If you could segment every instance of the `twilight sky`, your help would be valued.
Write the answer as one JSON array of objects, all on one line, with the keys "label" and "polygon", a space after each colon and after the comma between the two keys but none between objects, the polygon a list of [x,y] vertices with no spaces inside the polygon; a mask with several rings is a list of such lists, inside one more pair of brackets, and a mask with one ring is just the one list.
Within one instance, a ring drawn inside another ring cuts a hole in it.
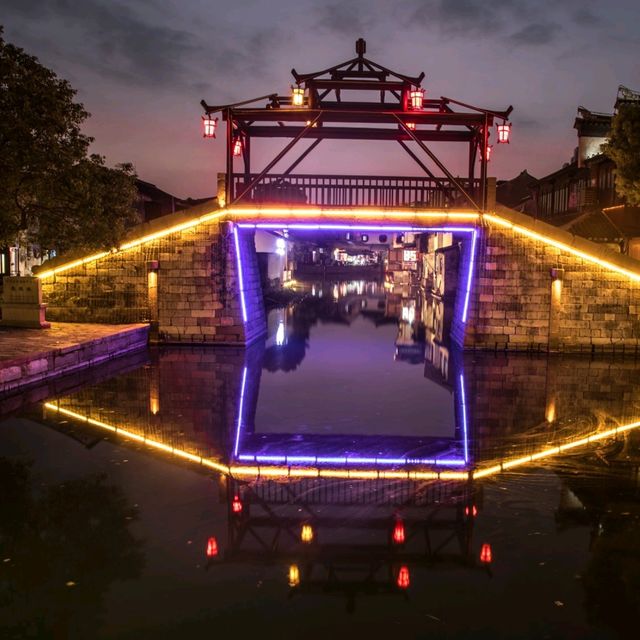
[{"label": "twilight sky", "polygon": [[[91,115],[85,131],[96,138],[92,150],[105,155],[110,163],[132,161],[140,177],[181,197],[214,195],[216,172],[223,170],[223,139],[202,139],[200,98],[217,105],[275,92],[288,93],[292,66],[299,72],[317,71],[353,57],[355,39],[365,37],[368,58],[407,75],[427,74],[423,84],[431,97],[446,96],[494,109],[514,104],[512,144],[495,147],[489,174],[508,179],[526,168],[538,178],[567,162],[577,141],[573,123],[578,104],[598,111],[611,111],[619,83],[640,90],[640,3],[636,0],[492,0],[183,0],[3,0],[0,21],[5,27],[5,39],[25,49],[71,82]],[[325,140],[296,170],[302,172],[404,175],[415,173],[413,163],[397,144]],[[284,140],[254,145],[254,169],[282,148]],[[464,166],[462,149],[434,149],[457,170]]]}]

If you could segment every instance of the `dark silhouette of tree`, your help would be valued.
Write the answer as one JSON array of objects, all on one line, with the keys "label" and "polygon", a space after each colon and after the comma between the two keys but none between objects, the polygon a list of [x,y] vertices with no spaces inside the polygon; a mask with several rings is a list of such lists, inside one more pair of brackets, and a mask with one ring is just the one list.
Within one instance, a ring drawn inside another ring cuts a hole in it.
[{"label": "dark silhouette of tree", "polygon": [[81,103],[74,102],[75,91],[67,81],[59,78],[22,49],[5,42],[0,28],[0,245],[14,242],[18,239],[39,244],[42,248],[63,251],[75,248],[109,248],[116,246],[127,227],[138,219],[133,205],[137,196],[132,165],[124,164],[113,169],[105,166],[104,157],[87,154],[92,138],[81,133],[81,125],[89,115]]},{"label": "dark silhouette of tree", "polygon": [[620,104],[616,113],[613,118],[609,140],[602,148],[605,154],[616,163],[616,190],[630,205],[640,205],[640,104],[630,102]]},{"label": "dark silhouette of tree", "polygon": [[0,557],[3,561],[0,582],[0,635],[4,638],[89,638],[94,636],[100,620],[103,599],[112,581],[137,578],[143,566],[142,543],[131,534],[129,527],[135,516],[119,487],[107,485],[104,476],[91,476],[44,488],[38,487],[32,482],[30,467],[27,463],[0,458],[0,485],[4,494],[0,504]]}]

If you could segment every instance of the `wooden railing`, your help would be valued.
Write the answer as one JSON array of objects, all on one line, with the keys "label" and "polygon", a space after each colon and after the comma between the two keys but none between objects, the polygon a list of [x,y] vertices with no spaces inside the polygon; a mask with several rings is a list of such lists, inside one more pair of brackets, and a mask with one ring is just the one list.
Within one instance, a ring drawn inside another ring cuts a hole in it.
[{"label": "wooden railing", "polygon": [[[448,179],[435,179],[426,177],[366,176],[291,174],[266,174],[258,184],[245,193],[247,187],[255,177],[235,174],[233,178],[233,202],[239,204],[301,204],[332,207],[382,207],[386,208],[415,207],[438,209],[458,206],[468,208],[472,206],[457,187]],[[478,200],[480,180],[475,180],[471,188],[467,179],[461,178],[457,181],[472,197]]]}]

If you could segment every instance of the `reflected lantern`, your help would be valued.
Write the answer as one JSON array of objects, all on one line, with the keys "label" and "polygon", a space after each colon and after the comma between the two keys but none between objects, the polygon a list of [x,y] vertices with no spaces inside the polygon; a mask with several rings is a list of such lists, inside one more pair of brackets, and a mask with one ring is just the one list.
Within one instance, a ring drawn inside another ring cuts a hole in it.
[{"label": "reflected lantern", "polygon": [[404,564],[400,569],[397,578],[397,586],[402,589],[407,589],[410,585],[410,576],[408,567]]},{"label": "reflected lantern", "polygon": [[240,514],[241,513],[243,509],[243,505],[238,495],[235,495],[231,504],[232,512],[236,514]]},{"label": "reflected lantern", "polygon": [[395,544],[404,544],[405,540],[405,528],[402,520],[398,519],[395,523],[392,536],[392,539]]},{"label": "reflected lantern", "polygon": [[303,524],[301,531],[301,538],[302,542],[307,544],[312,542],[314,537],[314,532],[312,526],[309,524]]},{"label": "reflected lantern", "polygon": [[215,537],[210,537],[207,542],[206,553],[208,558],[214,557],[218,555],[218,546],[217,541]]},{"label": "reflected lantern", "polygon": [[511,123],[506,122],[497,125],[498,138],[497,141],[499,143],[510,143]]},{"label": "reflected lantern", "polygon": [[297,565],[293,564],[294,565],[290,565],[288,575],[288,583],[291,588],[299,586],[300,582],[300,576],[299,569]]},{"label": "reflected lantern", "polygon": [[405,125],[409,130],[416,130],[416,123],[412,122],[406,122]]},{"label": "reflected lantern", "polygon": [[202,118],[204,130],[202,135],[207,138],[216,138],[216,130],[217,126],[218,118],[212,118],[208,116],[204,117]]},{"label": "reflected lantern", "polygon": [[492,552],[491,545],[487,543],[484,543],[481,548],[480,557],[480,561],[485,564],[488,564],[492,562]]},{"label": "reflected lantern", "polygon": [[304,95],[305,89],[301,87],[292,87],[292,105],[297,106],[304,106]]},{"label": "reflected lantern", "polygon": [[424,97],[425,89],[417,87],[412,89],[410,93],[410,103],[411,109],[416,110],[422,110],[423,108]]}]

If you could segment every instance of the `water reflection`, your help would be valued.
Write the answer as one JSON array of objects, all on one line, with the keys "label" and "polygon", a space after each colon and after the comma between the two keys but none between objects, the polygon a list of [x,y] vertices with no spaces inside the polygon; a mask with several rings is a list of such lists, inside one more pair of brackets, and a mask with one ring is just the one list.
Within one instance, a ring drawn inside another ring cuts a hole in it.
[{"label": "water reflection", "polygon": [[[165,348],[152,351],[148,363],[59,399],[46,414],[54,419],[56,406],[103,425],[126,429],[130,437],[229,465],[353,468],[414,471],[428,467],[484,471],[497,463],[498,471],[542,459],[544,452],[558,454],[561,447],[572,448],[586,438],[610,438],[616,426],[633,424],[640,413],[640,382],[636,360],[603,361],[580,358],[530,357],[517,354],[463,354],[451,348],[446,328],[452,310],[443,300],[409,291],[389,294],[380,283],[315,283],[301,303],[269,312],[269,338],[248,350],[231,349]],[[325,293],[338,287],[338,299]]]},{"label": "water reflection", "polygon": [[[453,309],[448,301],[409,288],[390,291],[378,283],[315,283],[301,302],[269,313],[269,338],[248,350],[181,347],[153,349],[143,363],[130,361],[49,401],[39,421],[93,449],[108,438],[204,472],[223,471],[212,481],[220,484],[224,509],[200,543],[210,578],[224,583],[245,565],[277,568],[278,583],[294,602],[318,604],[317,597],[338,599],[348,612],[365,607],[364,599],[375,595],[380,603],[438,598],[428,572],[454,570],[455,585],[441,597],[451,602],[466,585],[470,608],[488,592],[495,600],[511,589],[512,571],[539,580],[523,563],[533,562],[531,515],[547,510],[557,533],[555,558],[584,552],[581,582],[591,623],[623,631],[638,610],[640,432],[640,364],[632,359],[605,360],[457,352],[448,340]],[[139,549],[123,528],[108,535],[124,542],[120,558],[82,525],[79,530],[88,539],[71,552],[63,545],[47,550],[55,570],[70,553],[95,554],[99,583],[87,605],[87,622],[99,612],[104,584],[139,571]],[[2,516],[2,536],[18,549],[23,544],[12,530],[28,511],[44,509],[29,493],[17,493],[17,513]],[[95,505],[97,516],[114,524],[100,509],[129,517],[120,500],[102,485],[88,493],[104,502],[101,492],[112,495],[113,503]],[[59,498],[74,511],[95,514],[67,492]],[[39,537],[29,534],[23,549],[39,548]],[[16,629],[24,617],[16,607]],[[564,535],[578,530],[581,539]],[[538,596],[533,586],[526,599]]]},{"label": "water reflection", "polygon": [[246,483],[229,479],[227,483],[228,517],[228,544],[219,561],[223,563],[275,564],[282,567],[282,579],[288,582],[291,597],[322,595],[343,598],[347,612],[355,611],[357,599],[364,596],[406,596],[413,572],[420,568],[456,566],[490,575],[490,560],[487,556],[487,545],[483,559],[474,552],[473,537],[474,522],[478,514],[478,490],[474,485],[463,483],[376,481],[344,482],[308,479],[289,482],[261,481]]},{"label": "water reflection", "polygon": [[101,617],[105,595],[114,581],[138,578],[143,566],[142,543],[128,530],[136,515],[120,489],[107,483],[103,476],[89,476],[45,487],[35,482],[29,464],[0,457],[0,482],[4,498],[0,503],[0,538],[2,558],[2,579],[0,583],[0,627],[5,637],[30,637],[45,638],[92,637]]}]

